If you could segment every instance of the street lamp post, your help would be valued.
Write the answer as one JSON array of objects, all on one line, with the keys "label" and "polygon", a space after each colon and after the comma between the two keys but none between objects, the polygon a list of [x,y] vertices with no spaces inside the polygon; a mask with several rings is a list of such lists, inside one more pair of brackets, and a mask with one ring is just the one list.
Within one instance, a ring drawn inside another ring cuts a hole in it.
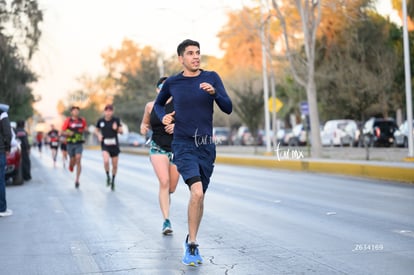
[{"label": "street lamp post", "polygon": [[409,150],[408,155],[409,159],[414,157],[413,146],[414,148],[413,139],[413,122],[412,103],[411,80],[410,60],[409,45],[408,31],[407,22],[407,7],[406,0],[402,0],[403,18],[403,31],[404,53],[405,75],[406,99],[406,106],[408,129],[408,148]]},{"label": "street lamp post", "polygon": [[261,6],[261,19],[260,34],[262,53],[262,67],[263,77],[264,101],[265,123],[265,127],[266,153],[270,153],[271,149],[270,138],[270,123],[269,125],[270,119],[268,102],[269,96],[269,89],[267,69],[267,55],[265,39],[265,26],[266,20],[265,22],[264,17],[265,11],[264,13],[265,2],[262,1]]}]

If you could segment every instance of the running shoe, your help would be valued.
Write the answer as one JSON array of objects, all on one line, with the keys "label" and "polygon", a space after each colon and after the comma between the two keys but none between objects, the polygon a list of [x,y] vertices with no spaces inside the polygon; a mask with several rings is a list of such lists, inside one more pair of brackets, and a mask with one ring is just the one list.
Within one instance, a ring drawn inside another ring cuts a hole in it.
[{"label": "running shoe", "polygon": [[115,183],[113,179],[111,182],[111,190],[114,191],[115,191]]},{"label": "running shoe", "polygon": [[74,166],[71,164],[69,164],[69,171],[72,172],[74,171]]},{"label": "running shoe", "polygon": [[75,188],[79,188],[79,182],[75,182]]},{"label": "running shoe", "polygon": [[195,249],[195,257],[198,265],[199,264],[203,264],[203,259],[200,255],[199,253],[198,244],[197,247]]},{"label": "running shoe", "polygon": [[108,188],[111,184],[111,180],[109,176],[107,176],[107,181],[106,179],[107,186]]},{"label": "running shoe", "polygon": [[163,224],[162,232],[164,235],[168,235],[172,233],[173,231],[171,227],[171,223],[169,219],[165,219],[164,223]]},{"label": "running shoe", "polygon": [[201,256],[199,256],[198,244],[192,243],[188,243],[188,236],[189,238],[188,234],[184,243],[184,255],[182,261],[183,264],[191,266],[198,266],[199,262],[200,264],[202,263],[202,259]]},{"label": "running shoe", "polygon": [[9,209],[4,210],[6,211],[0,212],[0,217],[4,217],[11,216],[13,213],[14,212],[10,209]]}]

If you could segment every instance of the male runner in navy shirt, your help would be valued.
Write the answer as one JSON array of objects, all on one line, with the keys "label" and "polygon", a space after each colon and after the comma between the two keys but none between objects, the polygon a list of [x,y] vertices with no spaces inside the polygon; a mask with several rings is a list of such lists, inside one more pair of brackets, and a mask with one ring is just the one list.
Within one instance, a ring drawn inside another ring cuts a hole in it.
[{"label": "male runner in navy shirt", "polygon": [[[174,121],[175,124],[172,147],[174,155],[174,161],[180,173],[190,190],[190,199],[188,207],[188,234],[185,241],[185,252],[182,260],[183,264],[196,266],[203,261],[199,253],[196,237],[202,219],[204,196],[209,184],[210,178],[212,174],[216,155],[216,148],[212,136],[214,101],[222,111],[228,114],[232,113],[232,102],[227,94],[221,79],[215,71],[205,71],[200,68],[200,47],[199,42],[187,39],[177,46],[178,61],[183,65],[183,72],[168,78],[165,82],[154,104],[155,111],[163,124],[168,125]],[[166,114],[164,107],[171,95],[174,99],[174,112]]]}]

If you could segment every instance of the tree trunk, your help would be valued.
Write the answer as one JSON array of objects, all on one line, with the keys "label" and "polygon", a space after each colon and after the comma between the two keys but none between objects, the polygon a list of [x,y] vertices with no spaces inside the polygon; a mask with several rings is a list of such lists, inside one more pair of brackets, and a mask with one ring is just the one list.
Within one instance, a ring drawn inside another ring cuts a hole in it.
[{"label": "tree trunk", "polygon": [[317,100],[315,83],[313,77],[310,77],[308,81],[306,89],[308,101],[309,109],[310,124],[311,138],[310,136],[311,144],[311,158],[322,158],[322,149],[320,133],[320,124],[317,106]]}]

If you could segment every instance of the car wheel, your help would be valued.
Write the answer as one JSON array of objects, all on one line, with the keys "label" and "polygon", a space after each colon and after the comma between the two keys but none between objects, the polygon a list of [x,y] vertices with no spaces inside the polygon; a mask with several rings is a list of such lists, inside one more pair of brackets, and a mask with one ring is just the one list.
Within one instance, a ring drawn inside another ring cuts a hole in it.
[{"label": "car wheel", "polygon": [[22,167],[21,161],[17,169],[16,173],[13,178],[13,184],[15,185],[19,185],[23,184],[24,180],[23,182],[22,169],[21,165]]},{"label": "car wheel", "polygon": [[299,143],[297,139],[296,138],[292,138],[290,139],[289,140],[288,145],[294,147],[298,147],[299,145]]}]

